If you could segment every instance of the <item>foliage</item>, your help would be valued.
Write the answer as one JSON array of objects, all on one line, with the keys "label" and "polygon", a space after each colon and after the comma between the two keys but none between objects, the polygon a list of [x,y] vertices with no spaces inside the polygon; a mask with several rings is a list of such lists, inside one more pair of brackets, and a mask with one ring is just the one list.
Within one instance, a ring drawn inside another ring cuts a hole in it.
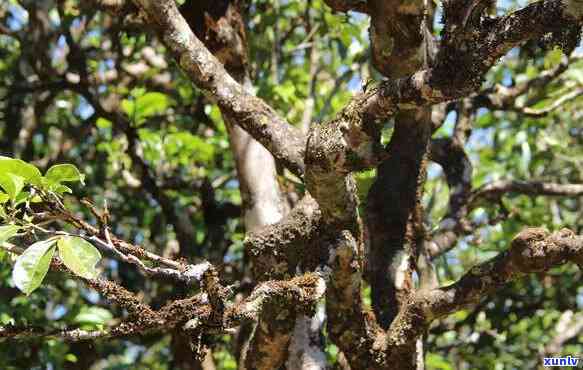
[{"label": "foliage", "polygon": [[[228,132],[217,107],[187,80],[176,64],[164,60],[164,47],[151,35],[137,32],[109,14],[84,8],[81,1],[47,2],[38,8],[33,0],[22,0],[0,5],[0,19],[21,38],[0,34],[0,153],[7,155],[0,158],[0,244],[20,250],[19,256],[0,249],[0,325],[93,329],[110,325],[125,314],[122,308],[105,306],[105,300],[74,277],[91,280],[99,275],[115,280],[131,291],[142,293],[147,303],[158,309],[169,298],[189,296],[194,290],[163,281],[146,280],[127,264],[104,258],[90,241],[65,222],[44,229],[34,218],[39,208],[59,206],[95,226],[103,221],[80,200],[85,198],[108,211],[107,220],[115,235],[164,256],[194,260],[209,259],[222,264],[222,276],[228,284],[244,285],[246,271],[242,219],[224,211],[233,208],[241,214],[241,197]],[[316,121],[324,121],[337,113],[374,73],[368,55],[368,20],[361,15],[332,13],[322,1],[255,1],[248,8],[249,49],[255,92],[291,122],[299,127],[308,97],[314,97]],[[553,338],[561,311],[583,309],[582,271],[573,266],[568,266],[510,284],[480,306],[463,310],[432,327],[427,336],[427,369],[535,368],[545,345]],[[515,110],[479,109],[466,150],[474,166],[473,188],[501,179],[538,180],[565,183],[583,183],[583,115],[580,97],[537,119]],[[546,197],[512,194],[496,202],[483,202],[469,216],[479,226],[436,262],[440,284],[455,281],[470,267],[506,248],[512,236],[525,225],[569,228],[583,234],[582,197]],[[18,343],[0,341],[0,369],[21,368],[172,369],[171,336],[157,335],[138,338],[72,344],[57,340],[34,340]],[[530,45],[512,52],[488,74],[484,89],[499,84],[508,87],[533,79],[561,63],[567,57],[558,49],[547,50]],[[578,61],[552,83],[518,97],[517,106],[541,110],[574,89],[583,87],[583,61]],[[430,163],[423,201],[427,230],[436,230],[448,207],[448,188],[440,166]],[[235,369],[232,338],[210,338],[217,369]],[[190,222],[194,234],[187,248],[178,249],[177,217]],[[289,173],[280,170],[279,181],[293,195],[304,190]],[[123,128],[102,108],[114,100],[129,125]],[[376,173],[372,170],[356,176],[363,201]],[[453,111],[433,137],[450,137],[457,114]],[[562,348],[563,355],[583,353],[581,334]],[[310,74],[310,46],[319,49],[317,74]],[[337,361],[338,348],[329,342],[326,352],[331,362]],[[65,265],[61,272],[48,272],[51,261]],[[531,59],[521,57],[526,52],[533,54]],[[80,84],[67,83],[85,77]]]}]

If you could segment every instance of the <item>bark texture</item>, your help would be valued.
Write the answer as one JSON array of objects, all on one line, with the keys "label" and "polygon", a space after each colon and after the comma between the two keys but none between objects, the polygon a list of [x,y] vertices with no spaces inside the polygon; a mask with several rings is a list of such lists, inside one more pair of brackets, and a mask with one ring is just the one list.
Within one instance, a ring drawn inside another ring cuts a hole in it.
[{"label": "bark texture", "polygon": [[[311,123],[315,102],[307,102],[300,129],[289,123],[253,93],[242,0],[186,1],[179,10],[174,0],[137,0],[99,3],[101,8],[116,12],[141,11],[146,26],[154,31],[187,77],[219,108],[227,125],[243,201],[242,211],[247,232],[244,245],[254,281],[246,296],[233,297],[233,287],[223,285],[216,262],[223,258],[223,248],[209,261],[193,264],[154,253],[114,236],[104,214],[87,204],[99,221],[97,227],[68,211],[60,201],[47,199],[43,213],[70,226],[71,232],[42,230],[52,236],[77,236],[141,272],[144,276],[200,288],[196,294],[156,307],[113,282],[101,279],[80,279],[128,315],[116,326],[93,331],[70,329],[50,331],[32,327],[0,326],[0,338],[60,338],[71,342],[172,332],[176,366],[199,368],[210,358],[203,337],[240,333],[240,369],[323,369],[326,365],[321,328],[325,324],[328,339],[340,349],[343,369],[418,369],[423,367],[423,338],[431,323],[479,302],[508,282],[570,262],[583,267],[583,236],[566,229],[552,233],[540,228],[526,228],[515,237],[506,251],[473,267],[454,284],[439,286],[431,260],[451,249],[460,236],[471,232],[470,211],[484,201],[498,201],[508,193],[580,197],[583,185],[532,181],[497,181],[472,190],[472,163],[464,149],[478,108],[512,109],[527,116],[541,116],[582,94],[580,90],[565,96],[548,110],[521,109],[514,101],[534,85],[544,85],[567,69],[563,64],[527,83],[508,88],[496,87],[479,91],[485,75],[498,60],[514,47],[549,34],[561,34],[572,51],[583,23],[583,2],[576,0],[541,0],[499,17],[488,14],[495,1],[443,1],[443,30],[438,43],[432,35],[433,6],[431,1],[325,0],[334,12],[361,11],[370,17],[372,62],[385,78],[357,94],[327,122]],[[128,141],[128,154],[141,176],[140,184],[160,205],[184,246],[195,239],[188,217],[174,206],[140,152],[138,135],[119,110],[111,109],[92,93],[85,59],[78,58],[79,83],[62,80],[57,85],[82,95],[97,112],[121,127]],[[448,210],[435,232],[426,232],[421,199],[428,159],[442,166],[450,192]],[[285,169],[294,173],[306,190],[289,211],[277,178]],[[363,218],[353,172],[377,167],[377,176],[368,195]],[[458,114],[452,137],[430,139],[451,109]],[[218,212],[210,182],[196,185],[203,194],[203,207],[208,214]],[[381,145],[382,130],[390,120],[395,126],[388,146]],[[318,50],[311,50],[309,75],[316,80]],[[11,139],[28,134],[23,121],[17,121],[18,130],[6,130]],[[371,286],[372,310],[366,308],[362,295],[366,282]],[[11,109],[27,109],[17,94],[13,94]],[[64,265],[56,258],[50,268],[64,273]],[[47,14],[31,14],[36,22],[47,22]],[[1,245],[12,254],[22,253],[20,247]],[[569,333],[555,341],[561,343],[576,334]],[[420,282],[416,288],[412,274],[417,271]],[[317,91],[312,81],[309,95]]]}]

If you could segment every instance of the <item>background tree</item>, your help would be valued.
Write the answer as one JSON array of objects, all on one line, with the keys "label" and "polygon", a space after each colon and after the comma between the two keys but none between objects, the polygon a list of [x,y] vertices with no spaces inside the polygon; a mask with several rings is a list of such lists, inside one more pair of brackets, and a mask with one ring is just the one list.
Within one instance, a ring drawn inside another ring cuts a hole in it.
[{"label": "background tree", "polygon": [[[185,1],[64,0],[60,1],[9,0],[0,5],[0,152],[25,163],[0,157],[0,262],[0,368],[323,369],[427,368],[434,369],[539,367],[543,356],[580,355],[583,330],[581,272],[583,261],[582,217],[583,63],[579,43],[583,21],[583,5],[577,0],[544,0],[539,2],[328,0]],[[44,250],[28,273],[11,275],[34,250]],[[18,277],[41,283],[43,266],[51,269],[38,289],[31,293]]]}]

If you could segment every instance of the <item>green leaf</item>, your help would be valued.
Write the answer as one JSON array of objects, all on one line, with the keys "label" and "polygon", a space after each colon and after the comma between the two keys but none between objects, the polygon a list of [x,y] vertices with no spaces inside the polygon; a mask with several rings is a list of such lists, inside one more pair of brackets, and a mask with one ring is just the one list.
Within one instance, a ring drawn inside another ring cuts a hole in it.
[{"label": "green leaf", "polygon": [[50,168],[49,169],[46,174],[45,177],[51,182],[59,184],[63,182],[76,182],[78,181],[84,184],[84,176],[74,165],[68,164],[61,164],[59,165],[55,165]]},{"label": "green leaf", "polygon": [[155,115],[163,113],[172,103],[172,100],[162,93],[156,92],[149,92],[151,93],[146,93],[138,97],[134,100],[123,100],[121,104],[123,109],[130,119],[139,125],[143,123],[146,119]]},{"label": "green leaf", "polygon": [[144,94],[136,99],[136,112],[138,116],[142,118],[146,118],[158,114],[163,113],[167,109],[171,102],[169,98],[165,94],[157,92],[152,92]]},{"label": "green leaf", "polygon": [[55,186],[51,189],[55,192],[59,194],[62,194],[67,193],[72,194],[72,189],[67,186],[60,184]]},{"label": "green leaf", "polygon": [[18,234],[19,230],[20,232],[20,227],[15,225],[2,225],[4,226],[0,226],[0,244],[2,244],[7,241],[11,238]]},{"label": "green leaf", "polygon": [[549,69],[554,67],[560,64],[561,61],[563,56],[563,52],[560,48],[556,47],[555,48],[547,53],[544,59],[544,65],[545,69]]},{"label": "green leaf", "polygon": [[22,190],[25,184],[24,181],[25,179],[22,177],[13,173],[7,172],[9,173],[4,173],[0,174],[0,185],[9,196],[13,203]]},{"label": "green leaf", "polygon": [[131,100],[125,99],[121,101],[121,106],[125,113],[132,119],[135,117],[135,102]]},{"label": "green leaf", "polygon": [[29,295],[39,287],[47,273],[55,250],[55,239],[49,239],[35,243],[26,249],[23,254],[17,258],[12,273],[12,279],[17,288],[27,295]]},{"label": "green leaf", "polygon": [[64,360],[70,362],[75,363],[79,360],[78,359],[74,354],[70,353],[69,353],[65,355]]},{"label": "green leaf", "polygon": [[21,191],[16,197],[13,202],[13,206],[15,207],[19,205],[20,204],[25,203],[30,197],[30,193],[25,191]]},{"label": "green leaf", "polygon": [[8,194],[0,192],[0,204],[3,204],[9,201],[10,200],[10,196]]},{"label": "green leaf", "polygon": [[95,267],[101,258],[101,254],[93,245],[81,238],[77,237],[61,237],[58,241],[59,256],[65,265],[75,274],[88,279],[95,278],[99,273]]},{"label": "green leaf", "polygon": [[78,324],[85,325],[103,325],[114,318],[111,312],[106,309],[99,307],[82,307],[80,313],[76,315],[73,321]]},{"label": "green leaf", "polygon": [[107,129],[112,127],[112,122],[104,118],[100,117],[101,118],[98,118],[96,122],[96,126],[103,129]]},{"label": "green leaf", "polygon": [[4,174],[11,173],[18,176],[22,177],[26,182],[40,187],[41,176],[42,177],[40,170],[35,166],[19,159],[15,159],[7,157],[0,156],[0,174]]},{"label": "green leaf", "polygon": [[453,368],[447,361],[445,358],[438,354],[427,354],[426,364],[429,368],[438,370],[452,370]]}]

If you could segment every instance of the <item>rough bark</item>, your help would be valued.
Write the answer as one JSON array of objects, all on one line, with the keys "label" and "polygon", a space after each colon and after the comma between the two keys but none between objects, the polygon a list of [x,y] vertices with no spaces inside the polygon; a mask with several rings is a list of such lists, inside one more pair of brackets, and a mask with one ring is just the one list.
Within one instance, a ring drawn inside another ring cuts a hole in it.
[{"label": "rough bark", "polygon": [[396,117],[395,129],[388,150],[391,156],[379,166],[377,178],[372,186],[367,199],[367,224],[370,243],[370,251],[367,257],[373,308],[381,326],[386,329],[395,317],[403,300],[409,295],[413,287],[412,274],[416,254],[412,249],[412,236],[407,234],[408,224],[415,208],[419,206],[419,194],[424,178],[424,159],[429,138],[432,132],[427,109],[400,115]]},{"label": "rough bark", "polygon": [[[432,130],[430,108],[421,108],[416,110],[402,111],[395,115],[395,126],[393,135],[387,148],[388,156],[377,168],[377,176],[367,196],[366,221],[369,249],[367,256],[368,280],[371,286],[372,306],[379,324],[383,329],[387,329],[413,288],[413,270],[417,259],[413,234],[413,213],[420,210],[420,200],[424,178],[427,146]],[[400,78],[430,64],[433,56],[433,37],[427,24],[432,24],[433,6],[423,1],[368,1],[371,12],[371,45],[374,65],[385,77]],[[411,351],[409,362],[414,361],[416,351]]]},{"label": "rough bark", "polygon": [[[277,178],[276,164],[273,157],[265,147],[239,126],[237,118],[222,108],[223,116],[227,124],[231,146],[236,163],[244,213],[244,222],[247,232],[254,232],[265,226],[279,222],[287,211],[287,204],[283,198]],[[223,65],[228,73],[251,94],[252,90],[252,82],[250,78],[245,27],[241,5],[236,1],[189,1],[180,8],[182,13],[196,35]],[[241,355],[246,367],[252,369],[271,369],[280,367],[288,357],[287,348],[292,337],[296,313],[277,304],[266,308],[251,338],[241,338],[241,340],[250,340],[247,352]],[[279,277],[293,277],[295,270],[287,274],[272,274],[270,269],[265,269],[264,258],[253,258],[254,254],[250,253],[255,278],[258,282]],[[301,364],[301,353],[299,358],[290,358],[291,362]],[[290,260],[281,260],[280,263],[294,266]],[[296,346],[302,352],[301,343],[297,341]],[[299,336],[309,334],[297,332]],[[307,347],[310,343],[303,342]]]},{"label": "rough bark", "polygon": [[[447,287],[409,291],[399,297],[399,310],[379,319],[364,310],[361,296],[364,243],[355,184],[351,172],[375,166],[386,160],[409,164],[402,170],[411,172],[398,179],[389,179],[390,168],[383,175],[387,183],[406,184],[406,201],[395,210],[395,234],[399,237],[412,230],[406,224],[412,217],[419,224],[419,212],[411,215],[419,198],[418,186],[423,172],[423,159],[432,125],[429,119],[422,125],[405,124],[411,111],[461,97],[477,90],[486,72],[507,51],[527,40],[582,25],[583,7],[578,1],[543,0],[500,18],[487,18],[483,4],[451,0],[444,3],[445,25],[441,48],[435,59],[405,71],[379,57],[375,63],[392,65],[398,74],[357,96],[332,120],[312,127],[307,136],[286,122],[264,102],[251,94],[227,72],[223,64],[235,63],[217,51],[218,60],[191,30],[172,1],[135,0],[187,76],[215,102],[234,127],[236,123],[271,152],[278,161],[303,179],[312,199],[308,195],[291,215],[275,225],[268,226],[250,235],[246,243],[251,253],[264,262],[256,267],[263,274],[281,274],[286,278],[259,283],[246,299],[236,303],[229,302],[229,289],[222,286],[214,267],[207,263],[194,266],[165,259],[109,235],[107,227],[98,229],[61,210],[61,220],[88,234],[83,237],[148,275],[192,283],[201,281],[201,293],[188,299],[175,301],[156,311],[119,286],[103,280],[91,280],[85,282],[130,314],[117,327],[95,332],[71,330],[51,332],[9,327],[0,329],[1,337],[59,337],[74,340],[103,338],[182,330],[195,340],[205,333],[224,333],[243,322],[258,322],[266,310],[273,310],[277,303],[307,317],[312,315],[316,303],[325,295],[330,338],[341,349],[352,368],[387,368],[396,364],[405,369],[415,368],[417,343],[432,321],[472,304],[509,281],[528,273],[536,273],[569,261],[582,265],[583,238],[567,231],[551,234],[539,229],[527,229],[516,237],[509,250],[469,271],[461,280]],[[285,353],[294,324],[285,326],[281,337],[266,335],[257,348],[271,353]],[[382,6],[381,2],[330,1],[334,9],[370,12],[373,6]],[[380,144],[380,131],[387,118],[397,117],[397,129],[387,152]],[[283,363],[284,355],[248,359],[252,367],[273,368]],[[290,265],[295,257],[299,266],[311,272],[288,279],[295,274]],[[389,25],[376,18],[374,39]],[[300,255],[308,249],[312,254],[309,259]],[[414,230],[419,241],[423,231]],[[209,25],[209,17],[204,15],[204,24]],[[413,20],[421,22],[417,11]],[[381,14],[389,9],[375,8]],[[251,356],[262,357],[259,350]],[[452,201],[452,208],[460,207]],[[237,74],[239,64],[232,73]]]}]

